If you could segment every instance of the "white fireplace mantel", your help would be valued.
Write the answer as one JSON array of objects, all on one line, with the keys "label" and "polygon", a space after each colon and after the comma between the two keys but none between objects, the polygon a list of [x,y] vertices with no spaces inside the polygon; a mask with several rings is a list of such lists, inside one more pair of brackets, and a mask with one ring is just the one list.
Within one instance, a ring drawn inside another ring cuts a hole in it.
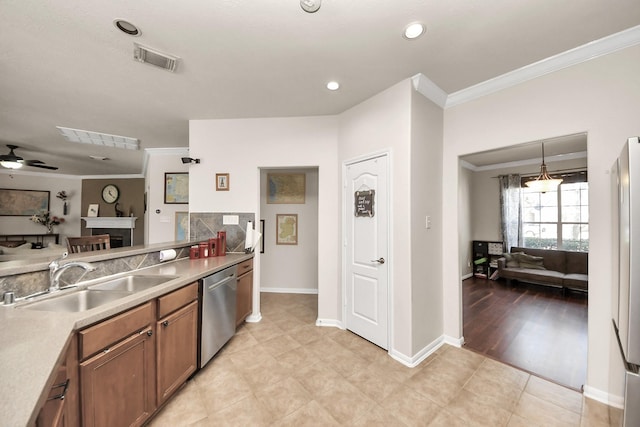
[{"label": "white fireplace mantel", "polygon": [[82,217],[83,220],[85,220],[87,228],[99,228],[130,229],[134,229],[137,217]]}]

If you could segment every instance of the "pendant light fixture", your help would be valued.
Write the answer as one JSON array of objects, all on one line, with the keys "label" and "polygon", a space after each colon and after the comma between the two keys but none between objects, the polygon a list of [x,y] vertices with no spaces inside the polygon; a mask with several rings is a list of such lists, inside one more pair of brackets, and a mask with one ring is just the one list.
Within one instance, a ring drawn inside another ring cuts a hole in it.
[{"label": "pendant light fixture", "polygon": [[542,141],[542,162],[540,168],[540,173],[537,178],[526,182],[525,185],[533,190],[538,191],[544,193],[548,191],[555,191],[560,183],[564,180],[553,178],[548,174],[547,167],[544,160],[544,144]]}]

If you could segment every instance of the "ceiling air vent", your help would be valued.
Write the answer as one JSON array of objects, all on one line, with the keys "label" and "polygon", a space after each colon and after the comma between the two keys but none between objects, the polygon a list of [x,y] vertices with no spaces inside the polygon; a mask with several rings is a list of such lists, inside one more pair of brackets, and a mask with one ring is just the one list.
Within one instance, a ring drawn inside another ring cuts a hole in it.
[{"label": "ceiling air vent", "polygon": [[179,58],[175,56],[163,53],[153,49],[134,43],[134,59],[140,62],[147,63],[166,70],[173,72],[175,71]]}]

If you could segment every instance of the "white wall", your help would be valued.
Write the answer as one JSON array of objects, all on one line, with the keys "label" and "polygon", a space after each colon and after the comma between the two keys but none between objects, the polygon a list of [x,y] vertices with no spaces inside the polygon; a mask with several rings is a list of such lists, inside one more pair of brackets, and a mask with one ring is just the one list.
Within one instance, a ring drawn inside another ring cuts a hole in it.
[{"label": "white wall", "polygon": [[[588,160],[590,200],[599,202],[590,204],[590,261],[589,276],[588,365],[586,393],[593,396],[610,392],[619,396],[623,385],[616,380],[609,383],[609,363],[619,363],[610,356],[611,328],[612,252],[611,207],[612,197],[609,180],[609,170],[627,137],[640,134],[640,75],[637,71],[637,65],[640,61],[640,46],[627,49],[574,66],[446,110],[443,167],[444,198],[443,211],[445,237],[443,241],[443,252],[455,254],[460,250],[456,230],[459,225],[458,156],[508,146],[517,141],[531,141],[588,131]],[[461,337],[461,289],[458,257],[445,257],[443,261],[445,334]]]},{"label": "white wall", "polygon": [[[175,240],[175,212],[189,212],[190,204],[164,204],[164,192],[165,172],[190,172],[190,167],[197,167],[202,165],[188,165],[181,162],[181,156],[188,156],[188,150],[172,149],[170,150],[154,150],[149,152],[146,174],[145,178],[146,182],[145,186],[147,195],[147,211],[145,215],[145,244],[161,243]],[[190,194],[191,192],[192,182],[190,178]],[[209,184],[215,186],[212,179]],[[160,213],[155,212],[160,209]]]},{"label": "white wall", "polygon": [[[202,164],[190,166],[190,212],[253,212],[260,219],[260,168],[283,168],[318,167],[318,256],[323,262],[318,271],[318,319],[341,319],[339,292],[340,273],[339,264],[340,245],[335,233],[339,228],[339,164],[337,156],[337,118],[333,116],[311,117],[214,120],[190,120],[190,156],[202,158]],[[259,313],[259,299],[261,268],[261,258],[259,252],[254,259],[254,314]],[[216,173],[230,173],[230,191],[215,191],[214,179]]]},{"label": "white wall", "polygon": [[[67,200],[68,210],[64,223],[54,227],[54,233],[60,234],[60,244],[66,245],[66,236],[79,236],[81,232],[81,191],[82,181],[79,177],[65,176],[58,176],[54,174],[46,174],[34,172],[23,171],[11,173],[0,171],[0,188],[50,191],[50,210],[53,216],[63,216],[63,201],[56,196],[58,192],[64,190],[69,196]],[[8,216],[0,218],[0,234],[46,234],[46,228],[29,220],[29,217]]]},{"label": "white wall", "polygon": [[341,163],[367,155],[384,151],[390,151],[390,196],[391,240],[389,244],[391,271],[390,285],[392,290],[391,302],[392,306],[390,347],[399,357],[408,359],[413,355],[412,342],[412,328],[411,249],[410,195],[411,183],[410,177],[411,105],[412,88],[410,80],[405,80],[348,110],[340,116],[339,157]]},{"label": "white wall", "polygon": [[[261,260],[261,287],[263,291],[298,293],[317,293],[318,287],[318,169],[261,169],[261,180],[260,191],[261,195],[260,218],[265,220],[264,247],[264,253],[260,254]],[[267,204],[267,176],[269,172],[286,173],[305,173],[305,204]],[[298,214],[298,245],[276,245],[276,214]],[[259,229],[260,223],[257,219],[255,229]]]},{"label": "white wall", "polygon": [[473,172],[458,165],[459,174],[458,191],[458,211],[459,215],[458,226],[459,267],[461,277],[465,277],[472,274],[471,262],[472,258],[471,248],[468,242],[472,241],[472,226],[473,206],[471,200]]},{"label": "white wall", "polygon": [[[411,150],[410,156],[411,168],[411,198],[410,202],[411,222],[411,266],[412,298],[412,356],[419,354],[442,335],[442,250],[442,163],[443,113],[442,109],[417,92],[412,91]],[[426,225],[426,216],[430,217],[430,229]]]}]

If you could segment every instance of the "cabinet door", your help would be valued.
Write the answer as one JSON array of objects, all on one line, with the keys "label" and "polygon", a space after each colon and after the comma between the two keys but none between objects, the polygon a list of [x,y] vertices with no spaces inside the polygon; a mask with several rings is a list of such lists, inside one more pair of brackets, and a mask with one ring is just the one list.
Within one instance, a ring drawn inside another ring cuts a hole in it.
[{"label": "cabinet door", "polygon": [[197,300],[157,322],[157,400],[159,406],[179,388],[196,369],[197,363],[197,341],[198,307]]},{"label": "cabinet door", "polygon": [[88,427],[139,426],[155,411],[155,371],[154,367],[155,343],[152,328],[147,328],[142,331],[109,348],[80,364],[82,399],[82,414],[83,426]]},{"label": "cabinet door", "polygon": [[252,270],[240,276],[237,281],[236,319],[236,326],[240,325],[252,311],[252,296],[253,274]]},{"label": "cabinet door", "polygon": [[50,389],[47,399],[40,412],[36,421],[36,427],[75,427],[80,425],[78,402],[79,398],[78,373],[78,349],[76,336],[74,335],[71,340],[64,358],[61,364],[58,368],[56,378],[53,385]]}]

